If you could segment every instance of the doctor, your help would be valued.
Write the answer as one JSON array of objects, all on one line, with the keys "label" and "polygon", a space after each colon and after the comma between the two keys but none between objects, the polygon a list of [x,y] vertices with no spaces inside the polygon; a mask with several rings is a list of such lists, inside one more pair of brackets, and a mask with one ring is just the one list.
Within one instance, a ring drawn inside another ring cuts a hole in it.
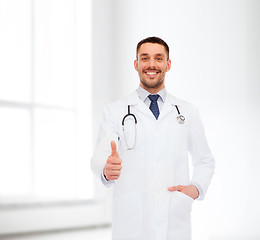
[{"label": "doctor", "polygon": [[[191,211],[194,200],[204,198],[214,171],[214,159],[208,146],[203,127],[197,108],[191,104],[176,98],[165,90],[165,76],[172,66],[169,57],[169,47],[162,39],[155,37],[149,37],[139,42],[137,46],[136,55],[134,66],[140,78],[140,85],[136,91],[126,99],[111,103],[105,107],[95,150],[91,161],[92,169],[102,180],[106,186],[113,186],[112,239],[120,240],[191,240]],[[189,175],[188,152],[191,156],[193,171],[192,176]]]}]

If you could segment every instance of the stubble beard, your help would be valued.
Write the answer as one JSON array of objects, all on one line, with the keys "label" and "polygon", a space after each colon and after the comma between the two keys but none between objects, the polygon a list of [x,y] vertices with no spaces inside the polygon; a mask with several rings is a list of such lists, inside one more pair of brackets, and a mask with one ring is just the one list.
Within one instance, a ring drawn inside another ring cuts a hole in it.
[{"label": "stubble beard", "polygon": [[141,80],[143,86],[148,89],[155,89],[159,88],[163,85],[164,81],[164,79],[160,79],[160,81],[153,83],[155,84],[150,84],[145,81],[146,80],[140,79],[140,82]]},{"label": "stubble beard", "polygon": [[157,81],[153,83],[149,82],[149,79],[147,80],[141,77],[140,73],[139,76],[139,77],[142,84],[146,89],[155,89],[159,88],[157,89],[161,88],[161,87],[164,83],[164,76],[161,76],[161,78],[157,80]]}]

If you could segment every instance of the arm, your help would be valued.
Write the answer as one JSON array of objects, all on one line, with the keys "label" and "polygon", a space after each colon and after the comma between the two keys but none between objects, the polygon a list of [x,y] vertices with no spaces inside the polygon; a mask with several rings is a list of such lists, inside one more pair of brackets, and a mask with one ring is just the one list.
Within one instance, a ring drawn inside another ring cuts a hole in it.
[{"label": "arm", "polygon": [[[116,170],[118,175],[118,170],[121,171],[121,164],[120,162],[120,166],[112,167],[114,163],[115,157],[114,155],[117,154],[116,149],[116,145],[118,141],[118,133],[116,125],[113,119],[112,112],[107,105],[104,109],[103,114],[102,120],[100,125],[99,130],[96,146],[93,155],[91,159],[91,167],[94,174],[101,178],[104,185],[108,187],[112,185],[115,179],[109,175],[116,175],[112,172]],[[121,160],[118,155],[115,164],[117,165]],[[111,141],[113,141],[113,148]]]},{"label": "arm", "polygon": [[189,139],[188,148],[192,158],[193,172],[191,183],[195,185],[200,191],[198,199],[202,200],[204,198],[214,172],[215,165],[215,161],[213,157],[209,148],[205,134],[204,129],[198,110],[194,108],[192,119],[189,132]]},{"label": "arm", "polygon": [[191,117],[191,123],[189,131],[189,136],[188,149],[192,157],[193,173],[192,179],[190,185],[184,185],[173,186],[167,189],[170,191],[180,191],[194,199],[198,198],[200,200],[204,199],[208,186],[211,180],[212,176],[214,172],[215,162],[213,157],[208,146],[204,131],[204,129],[197,109],[195,107],[193,113]]}]

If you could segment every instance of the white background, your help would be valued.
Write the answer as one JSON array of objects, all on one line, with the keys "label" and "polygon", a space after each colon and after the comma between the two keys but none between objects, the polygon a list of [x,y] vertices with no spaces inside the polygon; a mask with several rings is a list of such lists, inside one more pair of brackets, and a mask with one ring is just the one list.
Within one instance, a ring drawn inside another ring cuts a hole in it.
[{"label": "white background", "polygon": [[93,115],[95,124],[100,119],[101,109],[106,102],[120,98],[132,92],[139,84],[138,76],[134,69],[133,64],[136,44],[142,39],[149,36],[158,36],[165,40],[170,46],[170,57],[172,61],[172,68],[166,77],[166,84],[167,90],[176,96],[191,102],[199,107],[204,123],[209,143],[216,160],[216,172],[205,200],[194,204],[193,215],[193,227],[194,239],[260,239],[259,219],[260,209],[258,202],[260,177],[259,172],[260,165],[258,153],[260,129],[259,125],[260,115],[259,101],[260,79],[260,1],[247,0],[191,1],[163,0],[159,1],[119,0],[110,1],[104,0],[93,1],[93,98],[96,107]]},{"label": "white background", "polygon": [[[148,0],[93,0],[91,4],[86,0],[49,1],[37,0],[0,0],[0,31],[5,34],[0,36],[0,76],[0,83],[12,91],[0,90],[0,98],[6,100],[21,100],[25,104],[33,98],[39,102],[49,105],[49,99],[57,105],[75,106],[73,89],[68,80],[78,80],[78,103],[83,115],[79,124],[83,141],[78,145],[82,156],[90,156],[95,139],[104,104],[129,94],[138,87],[139,81],[133,65],[136,45],[140,40],[149,36],[159,36],[169,44],[172,68],[166,77],[166,89],[176,96],[191,102],[199,107],[205,127],[209,143],[216,160],[216,171],[205,200],[201,202],[195,201],[193,211],[193,230],[194,240],[237,240],[241,239],[255,240],[260,238],[259,222],[260,208],[258,203],[260,176],[259,172],[260,112],[259,104],[260,76],[260,0],[254,0]],[[8,232],[6,228],[20,230],[26,224],[25,231],[76,227],[88,225],[99,224],[102,220],[97,220],[97,211],[105,222],[106,208],[99,202],[94,207],[85,202],[80,205],[73,203],[69,206],[56,204],[35,210],[35,206],[24,208],[0,208],[0,232]],[[26,168],[31,155],[26,139],[17,137],[17,128],[24,134],[30,127],[28,123],[28,114],[22,114],[18,122],[15,114],[2,108],[1,123],[1,154],[10,157],[24,153],[24,163],[14,168],[10,161],[4,162],[15,176],[29,176],[24,178],[24,187],[29,185],[31,170]],[[88,158],[82,157],[78,165],[79,169],[77,190],[70,187],[71,192],[79,191],[83,196],[92,194],[92,186],[87,187],[91,182]],[[111,193],[96,181],[96,195],[98,199],[106,198]],[[30,85],[33,78],[39,81],[34,85],[37,96],[31,96]],[[44,146],[51,145],[47,138],[42,138],[40,151],[44,152]],[[53,122],[42,118],[43,111],[38,111],[39,124]],[[7,143],[17,144],[20,148],[2,149]],[[2,170],[2,178],[16,180],[6,171]],[[51,161],[52,151],[45,155],[40,153],[39,157]],[[93,142],[86,141],[93,129]],[[22,192],[31,191],[26,188],[18,188]],[[6,182],[2,181],[0,187],[6,188]],[[50,95],[40,94],[48,89]],[[62,86],[66,93],[57,90]],[[54,173],[53,180],[60,182]],[[92,109],[92,116],[86,109]],[[67,193],[67,189],[63,188],[62,193]],[[66,121],[70,121],[71,117],[65,117]],[[64,182],[70,182],[70,178],[66,178]],[[45,185],[43,189],[52,190]],[[13,129],[11,136],[8,128]],[[40,226],[45,221],[47,226]],[[46,133],[41,127],[42,135]],[[9,190],[18,185],[13,184]],[[5,101],[4,106],[10,106]],[[57,215],[57,220],[51,217]],[[47,4],[52,7],[46,9]],[[2,136],[10,134],[8,138]],[[91,210],[85,208],[87,204]]]}]

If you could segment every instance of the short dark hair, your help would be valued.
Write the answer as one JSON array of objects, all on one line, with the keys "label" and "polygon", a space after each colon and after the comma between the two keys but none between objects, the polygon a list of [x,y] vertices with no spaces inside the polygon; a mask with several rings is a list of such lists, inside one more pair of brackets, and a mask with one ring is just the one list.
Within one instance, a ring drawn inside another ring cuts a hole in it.
[{"label": "short dark hair", "polygon": [[147,43],[156,43],[164,46],[167,54],[167,59],[169,59],[169,47],[167,43],[165,41],[158,37],[149,37],[147,38],[146,38],[142,40],[137,44],[136,53],[136,58],[138,58],[138,52],[142,44]]}]

